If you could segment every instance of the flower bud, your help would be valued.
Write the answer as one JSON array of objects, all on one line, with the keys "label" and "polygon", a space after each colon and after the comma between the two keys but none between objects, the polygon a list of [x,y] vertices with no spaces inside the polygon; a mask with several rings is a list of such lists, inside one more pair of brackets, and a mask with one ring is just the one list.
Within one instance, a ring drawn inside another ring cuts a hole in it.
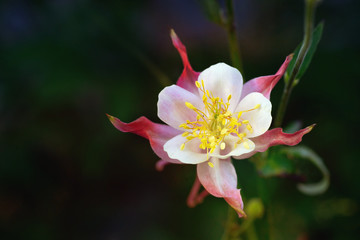
[{"label": "flower bud", "polygon": [[254,199],[249,199],[251,200],[247,203],[246,212],[249,218],[260,218],[263,216],[264,210],[264,206],[261,200],[257,198],[252,198]]}]

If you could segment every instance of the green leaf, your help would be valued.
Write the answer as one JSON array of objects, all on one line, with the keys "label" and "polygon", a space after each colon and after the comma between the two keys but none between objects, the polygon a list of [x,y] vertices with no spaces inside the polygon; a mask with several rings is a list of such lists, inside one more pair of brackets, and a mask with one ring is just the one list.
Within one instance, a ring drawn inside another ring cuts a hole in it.
[{"label": "green leaf", "polygon": [[309,148],[304,146],[289,147],[277,146],[266,152],[257,154],[251,158],[251,161],[255,163],[256,168],[260,175],[264,177],[286,177],[303,182],[305,179],[305,175],[309,175],[311,166],[315,166],[320,172],[323,179],[316,183],[298,183],[298,189],[303,193],[309,195],[316,195],[325,192],[329,185],[329,179],[330,181],[329,173],[321,158]]},{"label": "green leaf", "polygon": [[[301,79],[301,78],[304,74],[309,66],[317,47],[320,40],[322,36],[324,24],[323,22],[320,22],[314,30],[312,34],[312,38],[309,49],[308,50],[304,58],[304,60],[300,67],[299,71],[296,77],[296,79]],[[285,82],[287,83],[292,72],[299,53],[301,47],[303,43],[302,43],[297,46],[297,47],[294,52],[294,54],[293,58],[288,67],[285,73],[284,78]]]},{"label": "green leaf", "polygon": [[327,189],[329,187],[330,179],[329,171],[327,169],[321,158],[313,151],[309,148],[304,146],[295,146],[297,147],[284,148],[283,151],[292,156],[297,157],[303,158],[308,160],[313,164],[319,169],[323,176],[322,180],[316,183],[312,183],[304,184],[302,183],[298,184],[298,189],[303,193],[309,195],[316,195],[324,193]]},{"label": "green leaf", "polygon": [[208,19],[213,22],[217,24],[222,24],[221,11],[221,10],[220,6],[216,0],[198,0],[198,1],[202,7],[203,10]]},{"label": "green leaf", "polygon": [[266,177],[283,176],[287,176],[291,175],[295,173],[295,165],[292,160],[288,158],[286,154],[282,152],[281,147],[274,147],[271,150],[264,153],[259,153],[250,159],[255,163],[257,170],[261,176]]},{"label": "green leaf", "polygon": [[312,36],[312,40],[309,48],[307,52],[303,62],[296,77],[297,79],[301,79],[301,78],[306,71],[308,67],[309,66],[315,52],[322,36],[324,24],[322,21],[314,30]]}]

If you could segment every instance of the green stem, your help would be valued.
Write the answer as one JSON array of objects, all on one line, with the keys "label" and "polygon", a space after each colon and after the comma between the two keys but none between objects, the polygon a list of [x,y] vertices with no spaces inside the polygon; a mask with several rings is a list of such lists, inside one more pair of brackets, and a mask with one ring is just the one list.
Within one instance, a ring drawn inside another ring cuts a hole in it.
[{"label": "green stem", "polygon": [[293,70],[290,74],[289,80],[285,84],[284,91],[281,100],[277,115],[275,120],[274,127],[281,127],[283,119],[291,93],[293,88],[296,84],[298,80],[296,78],[300,68],[303,62],[307,52],[311,44],[313,28],[314,26],[314,18],[316,5],[319,0],[305,0],[305,8],[304,31],[304,37],[302,45],[297,58],[295,62]]},{"label": "green stem", "polygon": [[228,208],[228,215],[227,220],[225,226],[225,230],[221,239],[222,240],[227,240],[234,239],[234,232],[239,226],[237,223],[237,219],[238,217],[234,209],[229,205]]},{"label": "green stem", "polygon": [[238,224],[238,216],[237,214],[232,207],[229,206],[228,215],[227,221],[225,226],[225,230],[221,240],[240,240],[242,235],[246,235],[246,239],[251,240],[258,240],[257,234],[255,229],[254,222],[256,217],[252,216],[248,216],[248,218],[243,219],[241,224],[242,225]]},{"label": "green stem", "polygon": [[225,22],[224,23],[227,32],[229,45],[229,48],[231,60],[233,67],[237,68],[240,72],[243,72],[243,69],[241,57],[240,50],[236,33],[236,31],[234,19],[234,15],[233,0],[226,0],[226,7],[227,17]]},{"label": "green stem", "polygon": [[[271,197],[269,191],[270,191],[268,183],[268,179],[265,178],[260,176],[257,176],[257,189],[259,196],[263,202],[266,210],[267,221],[263,227],[265,228],[268,233],[268,234],[262,237],[266,240],[268,240],[272,239],[272,233],[273,235],[272,226],[272,219],[270,215],[269,214],[272,206],[269,202]],[[268,151],[265,152],[258,156],[265,159],[268,157]]]},{"label": "green stem", "polygon": [[267,212],[268,228],[268,239],[271,240],[277,240],[275,239],[274,230],[274,226],[273,215],[271,207],[268,204]]},{"label": "green stem", "polygon": [[[248,234],[249,229],[250,231],[250,233],[249,234],[256,237],[256,233],[251,232],[251,231],[255,231],[255,229],[250,229],[253,227],[253,223],[255,219],[253,218],[247,218],[249,219],[245,219],[236,231],[234,231],[234,235],[237,236],[239,236],[245,233]],[[249,240],[252,239],[251,237]]]},{"label": "green stem", "polygon": [[255,229],[255,227],[252,223],[251,227],[250,225],[247,231],[247,240],[258,240],[258,239]]}]

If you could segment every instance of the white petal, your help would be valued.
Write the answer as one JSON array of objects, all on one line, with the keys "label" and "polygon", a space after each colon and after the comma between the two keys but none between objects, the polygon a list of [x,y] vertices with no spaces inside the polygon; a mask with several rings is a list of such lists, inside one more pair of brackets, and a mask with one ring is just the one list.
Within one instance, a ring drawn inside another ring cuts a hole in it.
[{"label": "white petal", "polygon": [[247,138],[255,137],[261,135],[266,132],[269,128],[272,120],[271,112],[272,106],[271,102],[266,98],[261,93],[253,92],[244,97],[240,102],[235,111],[235,115],[240,111],[244,111],[249,110],[253,108],[260,103],[260,107],[254,110],[249,111],[242,114],[240,119],[244,120],[248,120],[254,132],[247,131],[244,125],[240,128],[241,131],[247,133]]},{"label": "white petal", "polygon": [[[255,145],[251,140],[247,139],[245,139],[241,142],[235,146],[235,143],[239,141],[239,137],[233,135],[229,135],[224,138],[225,145],[225,149],[218,151],[214,151],[214,153],[210,154],[208,154],[212,157],[221,158],[219,159],[224,159],[228,158],[232,156],[239,156],[250,152],[254,150],[255,149]],[[221,149],[218,145],[217,148]]]},{"label": "white petal", "polygon": [[209,91],[214,97],[218,97],[222,99],[226,102],[229,95],[231,96],[229,111],[232,111],[238,103],[240,99],[243,83],[243,79],[241,73],[237,69],[230,66],[224,63],[220,63],[213,65],[201,72],[198,79],[199,82],[204,81],[205,89]]},{"label": "white petal", "polygon": [[172,85],[165,88],[159,93],[159,99],[157,104],[158,108],[158,115],[160,119],[172,127],[178,129],[185,130],[179,127],[179,125],[185,123],[187,120],[192,121],[196,121],[196,113],[192,110],[185,106],[185,102],[189,102],[194,106],[201,109],[203,107],[203,103],[201,99],[197,96],[190,92],[176,85]]},{"label": "white petal", "polygon": [[180,161],[184,163],[191,164],[197,164],[203,162],[207,160],[207,154],[203,152],[203,150],[199,148],[200,143],[201,143],[199,139],[194,139],[190,141],[185,144],[185,148],[181,151],[181,145],[187,141],[187,139],[181,135],[178,135],[168,141],[164,144],[164,151],[168,154],[170,158],[179,160]]}]

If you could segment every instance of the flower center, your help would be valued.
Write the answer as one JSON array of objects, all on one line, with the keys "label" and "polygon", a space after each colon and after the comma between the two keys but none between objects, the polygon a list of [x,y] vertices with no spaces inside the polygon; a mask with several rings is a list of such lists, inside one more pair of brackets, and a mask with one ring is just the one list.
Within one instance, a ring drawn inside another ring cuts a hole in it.
[{"label": "flower center", "polygon": [[[203,80],[201,80],[201,85],[197,80],[195,83],[197,87],[203,94],[202,99],[204,106],[203,111],[195,107],[190,102],[185,102],[186,106],[197,113],[196,121],[192,122],[188,120],[179,126],[186,131],[181,136],[186,137],[187,141],[181,145],[180,149],[183,150],[186,143],[196,138],[200,139],[201,143],[198,147],[207,151],[207,160],[209,153],[214,153],[216,146],[220,145],[221,151],[227,147],[223,139],[230,134],[235,135],[239,138],[234,147],[241,143],[248,149],[250,148],[246,140],[246,130],[252,134],[253,129],[248,120],[242,118],[242,114],[256,109],[260,107],[258,103],[254,108],[236,113],[234,114],[228,110],[230,105],[231,94],[228,96],[226,104],[220,97],[214,97],[212,93],[205,89]],[[242,125],[247,126],[241,132],[240,128]],[[212,163],[208,162],[210,166],[213,167]]]}]

